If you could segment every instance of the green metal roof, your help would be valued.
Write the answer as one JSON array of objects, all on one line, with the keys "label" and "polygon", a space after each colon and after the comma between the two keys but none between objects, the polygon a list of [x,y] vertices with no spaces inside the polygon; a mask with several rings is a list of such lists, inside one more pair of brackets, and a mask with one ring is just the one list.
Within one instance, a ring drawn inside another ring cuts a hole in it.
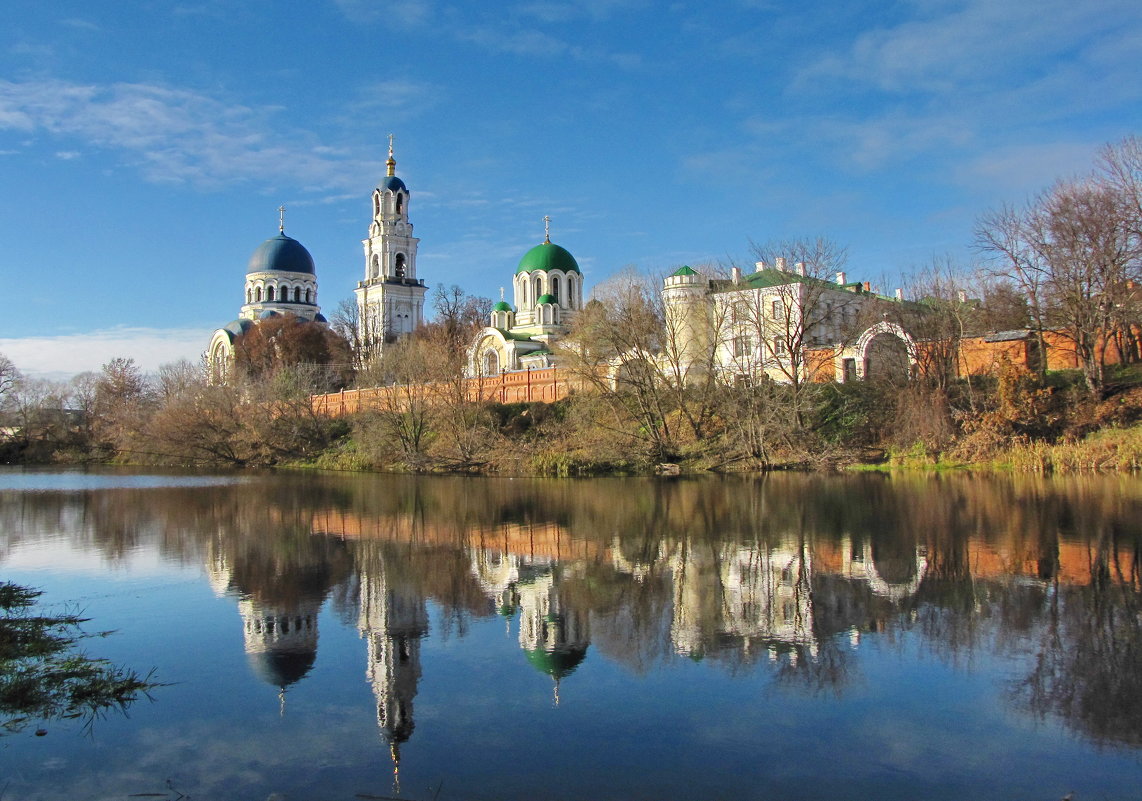
[{"label": "green metal roof", "polygon": [[687,265],[684,265],[675,271],[670,275],[675,276],[685,276],[698,275],[699,273]]},{"label": "green metal roof", "polygon": [[501,300],[493,306],[493,311],[501,311],[512,312],[513,310],[512,306],[505,301]]},{"label": "green metal roof", "polygon": [[556,304],[557,302],[556,298],[553,295],[544,293],[537,300],[537,304]]},{"label": "green metal roof", "polygon": [[572,272],[581,273],[579,266],[571,253],[562,247],[548,242],[544,242],[525,253],[516,270],[516,274],[539,271],[561,270],[565,272]]}]

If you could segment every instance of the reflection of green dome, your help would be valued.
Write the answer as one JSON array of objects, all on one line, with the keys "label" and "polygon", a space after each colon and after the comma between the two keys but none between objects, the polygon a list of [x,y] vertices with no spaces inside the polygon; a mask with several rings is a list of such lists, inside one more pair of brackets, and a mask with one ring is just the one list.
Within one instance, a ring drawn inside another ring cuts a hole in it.
[{"label": "reflection of green dome", "polygon": [[573,672],[586,656],[587,646],[582,646],[549,651],[541,647],[525,651],[528,661],[537,669],[557,679],[561,679]]},{"label": "reflection of green dome", "polygon": [[560,246],[547,242],[545,242],[529,250],[522,258],[516,271],[517,274],[540,270],[544,271],[557,270],[582,273],[575,259],[570,252]]},{"label": "reflection of green dome", "polygon": [[512,306],[505,301],[501,300],[493,306],[493,311],[498,312],[512,312],[513,310]]},{"label": "reflection of green dome", "polygon": [[553,295],[544,293],[537,300],[537,304],[556,304],[557,302],[556,298]]}]

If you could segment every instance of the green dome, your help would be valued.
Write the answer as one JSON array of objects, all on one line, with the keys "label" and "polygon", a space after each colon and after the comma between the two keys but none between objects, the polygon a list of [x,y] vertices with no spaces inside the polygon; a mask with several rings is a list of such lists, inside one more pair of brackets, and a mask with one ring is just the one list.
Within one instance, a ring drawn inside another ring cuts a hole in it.
[{"label": "green dome", "polygon": [[529,250],[522,258],[516,270],[516,274],[542,270],[542,271],[559,270],[566,272],[582,273],[575,259],[569,251],[562,247],[549,242],[545,242]]},{"label": "green dome", "polygon": [[493,312],[512,312],[513,310],[512,306],[505,301],[501,300],[493,306]]},{"label": "green dome", "polygon": [[549,294],[542,294],[537,300],[537,304],[557,304],[557,300],[553,295]]}]

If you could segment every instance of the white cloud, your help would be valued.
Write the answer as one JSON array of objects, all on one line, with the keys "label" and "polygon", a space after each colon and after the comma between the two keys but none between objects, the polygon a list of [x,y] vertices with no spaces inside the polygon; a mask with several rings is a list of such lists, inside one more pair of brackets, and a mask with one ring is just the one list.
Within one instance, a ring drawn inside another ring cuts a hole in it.
[{"label": "white cloud", "polygon": [[207,347],[212,331],[204,328],[161,329],[133,327],[117,327],[90,332],[53,336],[10,338],[0,338],[0,352],[8,357],[25,374],[38,377],[65,378],[86,371],[97,371],[104,364],[117,357],[132,358],[144,372],[153,372],[163,364],[185,359],[196,362]]},{"label": "white cloud", "polygon": [[149,180],[212,186],[250,181],[264,185],[287,181],[323,188],[356,188],[361,174],[378,174],[383,168],[381,161],[354,159],[347,151],[323,145],[315,134],[304,130],[283,128],[277,120],[281,108],[234,105],[196,91],[151,84],[78,84],[57,80],[16,82],[0,80],[0,129],[117,151]]},{"label": "white cloud", "polygon": [[434,14],[434,4],[429,0],[389,0],[383,4],[372,0],[334,0],[335,4],[347,18],[356,23],[376,23],[380,22],[395,23],[404,27],[411,27],[423,24]]},{"label": "white cloud", "polygon": [[[1020,72],[1035,72],[1040,64],[1081,57],[1085,52],[1096,51],[1103,40],[1116,35],[1123,27],[1136,29],[1142,18],[1139,5],[1129,0],[1107,0],[1096,7],[1070,0],[1042,0],[1036,3],[959,0],[937,4],[913,3],[914,17],[895,25],[866,31],[857,37],[848,52],[823,57],[808,69],[804,77],[834,77],[872,85],[887,92],[939,92],[970,85],[992,86],[998,80],[1011,81]],[[1127,56],[1118,67],[1134,72],[1134,56]]]}]

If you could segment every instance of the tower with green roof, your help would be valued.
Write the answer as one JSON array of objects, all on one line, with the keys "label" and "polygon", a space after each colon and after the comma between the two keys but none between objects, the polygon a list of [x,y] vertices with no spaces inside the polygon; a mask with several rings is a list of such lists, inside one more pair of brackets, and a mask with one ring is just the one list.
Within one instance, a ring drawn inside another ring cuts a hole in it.
[{"label": "tower with green roof", "polygon": [[707,278],[689,266],[684,265],[665,278],[662,294],[670,346],[678,363],[684,374],[689,374],[708,361],[713,336],[708,296],[710,284]]}]

